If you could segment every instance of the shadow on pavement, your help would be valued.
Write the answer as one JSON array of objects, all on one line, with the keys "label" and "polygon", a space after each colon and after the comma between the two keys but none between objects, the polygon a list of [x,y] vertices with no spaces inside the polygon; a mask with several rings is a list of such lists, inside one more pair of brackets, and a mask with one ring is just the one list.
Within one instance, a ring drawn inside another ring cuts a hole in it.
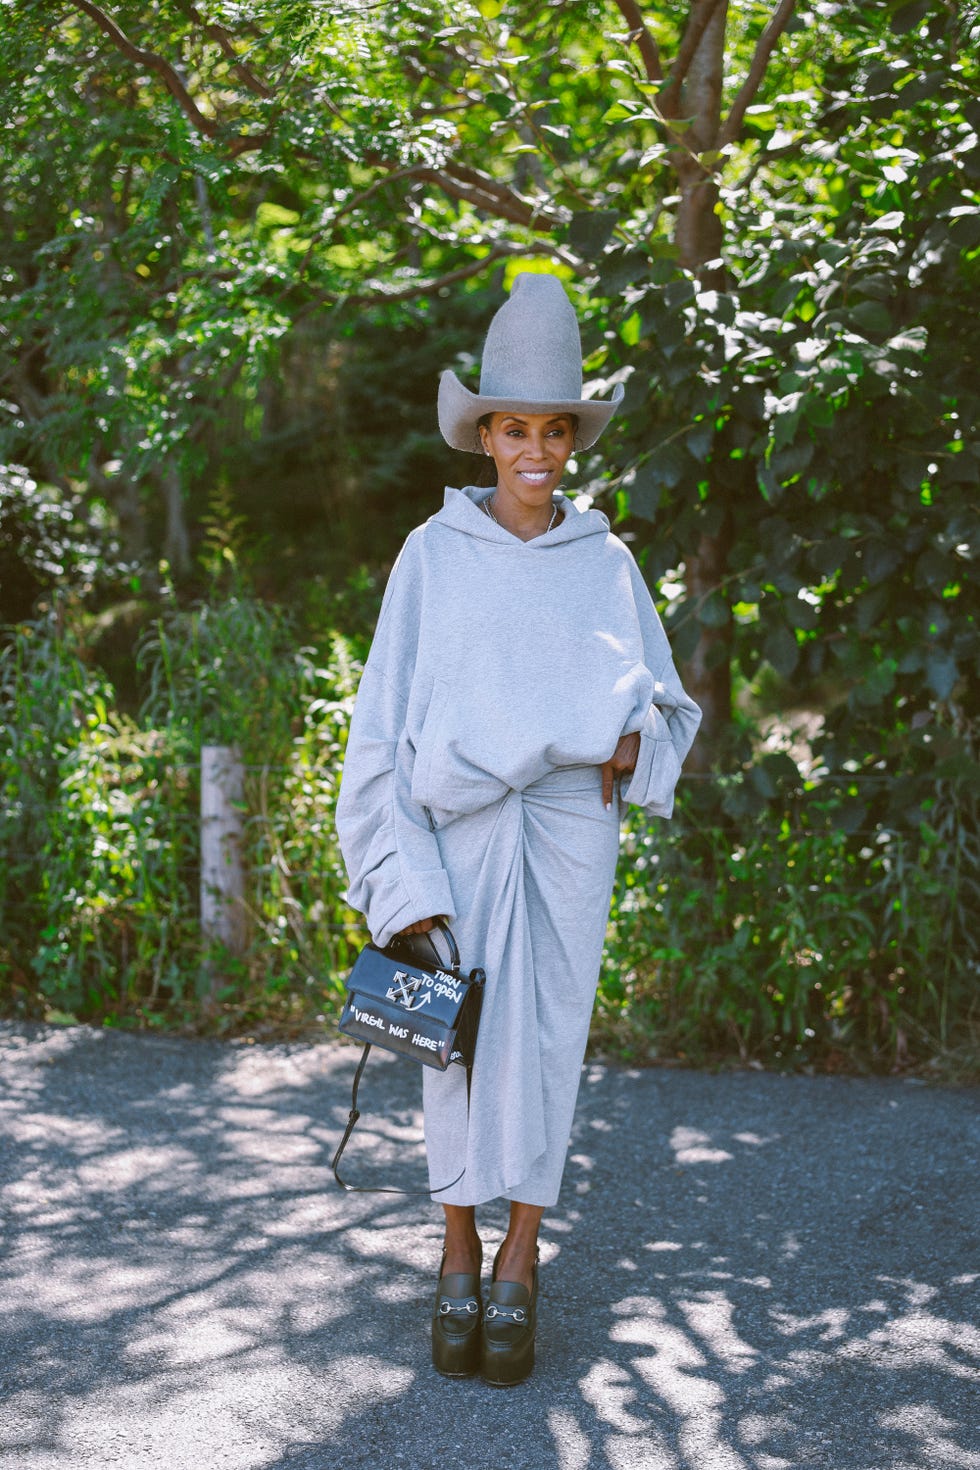
[{"label": "shadow on pavement", "polygon": [[[980,1341],[977,1319],[977,1092],[928,1089],[900,1081],[586,1068],[562,1198],[545,1221],[537,1372],[513,1391],[441,1379],[428,1364],[428,1315],[439,1251],[441,1212],[424,1198],[342,1194],[327,1167],[346,1115],[355,1051],[335,1045],[248,1047],[38,1027],[1,1026],[0,1203],[3,1224],[0,1467],[166,1466],[168,1470],[339,1470],[456,1465],[568,1470],[906,1470],[980,1470],[976,1407]],[[379,1057],[369,1063],[350,1175],[409,1185],[423,1181],[417,1080],[410,1066]],[[498,1204],[481,1213],[487,1262],[505,1226]]]}]

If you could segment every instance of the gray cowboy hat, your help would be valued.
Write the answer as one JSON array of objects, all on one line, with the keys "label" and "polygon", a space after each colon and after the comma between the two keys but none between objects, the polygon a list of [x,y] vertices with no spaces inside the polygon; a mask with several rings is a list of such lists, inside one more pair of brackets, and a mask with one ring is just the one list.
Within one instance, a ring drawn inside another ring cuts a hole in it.
[{"label": "gray cowboy hat", "polygon": [[577,439],[583,449],[594,444],[622,399],[625,389],[617,383],[611,401],[599,402],[583,399],[582,350],[576,314],[560,280],[551,274],[523,273],[516,275],[509,299],[498,309],[489,326],[483,353],[479,394],[470,392],[449,369],[441,374],[438,395],[438,417],[441,433],[451,447],[472,452],[483,452],[477,425],[483,415],[504,410],[531,414],[572,414],[578,418]]}]

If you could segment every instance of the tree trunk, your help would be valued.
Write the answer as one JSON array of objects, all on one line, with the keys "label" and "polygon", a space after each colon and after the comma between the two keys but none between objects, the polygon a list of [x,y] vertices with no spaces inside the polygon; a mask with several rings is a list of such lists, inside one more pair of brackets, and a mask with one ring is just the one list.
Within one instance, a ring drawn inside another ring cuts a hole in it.
[{"label": "tree trunk", "polygon": [[[723,226],[717,210],[718,192],[716,173],[700,157],[715,148],[720,130],[727,3],[715,5],[688,70],[681,95],[680,116],[693,119],[674,158],[680,194],[675,234],[680,263],[711,288],[724,289],[726,281],[722,262]],[[721,627],[702,627],[695,652],[684,668],[685,686],[704,712],[702,728],[689,759],[689,770],[708,771],[716,762],[731,716],[732,680],[731,676],[732,628],[730,620]],[[686,559],[688,597],[697,608],[725,581],[732,540],[731,518],[726,514],[718,534],[704,535]],[[691,7],[691,18],[707,4],[710,0],[697,0]],[[713,497],[723,493],[713,488]]]},{"label": "tree trunk", "polygon": [[166,521],[164,555],[174,573],[178,576],[185,576],[191,568],[190,541],[185,512],[180,472],[176,465],[170,465],[161,475],[165,499]]},{"label": "tree trunk", "polygon": [[[244,768],[238,746],[204,745],[201,750],[201,865],[200,898],[202,936],[207,944],[219,942],[233,955],[242,956],[247,943],[247,933],[243,852],[244,818]],[[215,998],[217,976],[212,976],[211,997]]]},{"label": "tree trunk", "polygon": [[[722,742],[731,720],[732,682],[733,625],[730,613],[727,621],[719,627],[701,627],[698,644],[683,670],[685,688],[701,707],[703,715],[702,727],[687,762],[687,770],[706,773],[716,764]],[[733,536],[731,517],[726,516],[722,530],[716,534],[702,536],[693,555],[686,558],[687,590],[689,599],[695,607],[700,607],[725,579]]]},{"label": "tree trunk", "polygon": [[717,177],[711,166],[702,162],[700,156],[716,148],[721,125],[721,107],[728,3],[711,6],[708,0],[697,0],[691,7],[691,19],[707,4],[712,13],[691,62],[681,93],[680,116],[692,120],[682,137],[684,147],[677,150],[673,160],[678,179],[680,196],[674,237],[681,265],[698,275],[707,286],[722,287],[725,272],[720,264],[723,235],[721,219],[716,210],[718,199]]}]

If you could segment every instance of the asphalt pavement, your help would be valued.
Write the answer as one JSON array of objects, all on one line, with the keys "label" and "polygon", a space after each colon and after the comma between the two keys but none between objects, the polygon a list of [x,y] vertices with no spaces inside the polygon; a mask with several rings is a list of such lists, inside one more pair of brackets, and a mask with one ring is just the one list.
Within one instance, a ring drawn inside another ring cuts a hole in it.
[{"label": "asphalt pavement", "polygon": [[[429,1364],[428,1320],[440,1250],[440,1211],[423,1195],[343,1194],[332,1181],[328,1161],[346,1117],[355,1050],[336,1043],[258,1046],[12,1024],[0,1025],[0,1467],[22,1470],[367,1470],[435,1470],[439,1467],[541,1470],[980,1470],[979,1090],[937,1088],[914,1081],[586,1066],[561,1198],[543,1228],[538,1366],[530,1381],[509,1391],[438,1377]],[[363,1086],[364,1119],[349,1158],[352,1178],[410,1186],[424,1183],[417,1078],[411,1064],[373,1056]],[[487,1263],[505,1228],[500,1204],[481,1211]]]}]

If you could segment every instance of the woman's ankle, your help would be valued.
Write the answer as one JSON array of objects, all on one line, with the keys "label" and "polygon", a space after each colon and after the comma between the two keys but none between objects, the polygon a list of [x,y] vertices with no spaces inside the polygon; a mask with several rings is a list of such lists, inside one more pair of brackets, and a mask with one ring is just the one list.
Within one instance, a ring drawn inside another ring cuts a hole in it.
[{"label": "woman's ankle", "polygon": [[441,1266],[441,1275],[454,1274],[480,1274],[482,1263],[482,1243],[479,1236],[475,1234],[464,1236],[446,1236],[443,1249],[443,1258]]},{"label": "woman's ankle", "polygon": [[505,1237],[497,1255],[494,1279],[519,1283],[532,1291],[534,1271],[538,1256],[537,1236],[530,1238],[515,1238]]}]

